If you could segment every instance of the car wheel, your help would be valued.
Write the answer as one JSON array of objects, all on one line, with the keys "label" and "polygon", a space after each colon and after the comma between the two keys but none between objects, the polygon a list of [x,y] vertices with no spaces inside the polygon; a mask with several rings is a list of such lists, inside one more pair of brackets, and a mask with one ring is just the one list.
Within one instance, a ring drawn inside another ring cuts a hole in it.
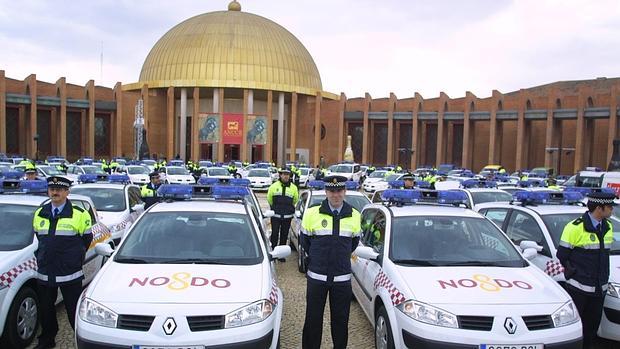
[{"label": "car wheel", "polygon": [[307,269],[305,254],[305,252],[301,246],[302,245],[298,245],[297,252],[298,250],[298,271],[301,273],[306,273]]},{"label": "car wheel", "polygon": [[25,285],[18,293],[13,300],[7,317],[3,336],[1,342],[9,348],[25,348],[33,341],[38,329],[38,298],[37,293],[31,288]]},{"label": "car wheel", "polygon": [[395,347],[394,341],[391,329],[389,318],[386,311],[384,306],[381,306],[378,311],[376,315],[375,322],[375,349],[394,349]]}]

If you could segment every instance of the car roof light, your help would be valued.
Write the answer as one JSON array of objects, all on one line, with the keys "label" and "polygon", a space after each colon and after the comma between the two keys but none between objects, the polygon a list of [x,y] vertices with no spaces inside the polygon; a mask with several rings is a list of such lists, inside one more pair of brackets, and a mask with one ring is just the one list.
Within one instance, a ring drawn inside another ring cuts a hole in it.
[{"label": "car roof light", "polygon": [[230,178],[229,184],[233,186],[249,186],[251,185],[251,181],[249,179],[245,178],[232,178],[231,180]]},{"label": "car roof light", "polygon": [[24,173],[19,171],[6,171],[8,172],[3,172],[2,174],[5,180],[6,179],[10,179],[19,180],[22,176],[23,178]]},{"label": "car roof light", "polygon": [[219,184],[219,180],[218,178],[208,177],[201,177],[198,182],[201,185],[212,185]]},{"label": "car roof light", "polygon": [[108,176],[108,181],[111,183],[122,183],[122,184],[130,182],[130,179],[128,175],[124,174],[112,174]]},{"label": "car roof light", "polygon": [[427,181],[416,181],[416,185],[420,188],[423,189],[427,189],[431,187],[429,182]]},{"label": "car roof light", "polygon": [[383,201],[394,203],[415,203],[419,200],[421,196],[421,192],[417,190],[390,189],[387,189],[381,193],[381,197]]},{"label": "car roof light", "polygon": [[325,185],[325,182],[323,181],[318,180],[308,181],[308,187],[315,190],[320,190],[324,189]]},{"label": "car roof light", "polygon": [[244,199],[246,196],[250,195],[248,187],[244,186],[222,185],[217,185],[213,187],[212,192],[213,197],[217,199],[240,200]]},{"label": "car roof light", "polygon": [[97,182],[97,174],[82,174],[78,177],[78,181],[82,183],[93,183]]},{"label": "car roof light", "polygon": [[454,204],[452,205],[461,204],[468,204],[468,197],[466,193],[462,191],[458,190],[441,190],[437,192],[437,202],[441,204]]},{"label": "car roof light", "polygon": [[48,188],[47,182],[43,180],[23,180],[19,182],[19,187],[20,185],[21,192],[28,193],[46,193]]},{"label": "car roof light", "polygon": [[359,184],[358,182],[349,180],[350,181],[345,181],[345,188],[348,190],[355,190],[359,189]]},{"label": "car roof light", "polygon": [[189,199],[192,197],[193,190],[192,186],[185,184],[174,184],[176,185],[168,184],[164,184],[159,187],[158,192],[158,196],[168,199],[174,199],[178,200]]},{"label": "car roof light", "polygon": [[396,180],[388,182],[389,187],[395,189],[399,189],[403,187],[404,187],[404,181],[402,180]]},{"label": "car roof light", "polygon": [[590,194],[598,192],[609,193],[614,194],[615,196],[616,192],[611,188],[602,188],[582,187],[566,187],[563,192],[577,192],[584,196],[584,197]]}]

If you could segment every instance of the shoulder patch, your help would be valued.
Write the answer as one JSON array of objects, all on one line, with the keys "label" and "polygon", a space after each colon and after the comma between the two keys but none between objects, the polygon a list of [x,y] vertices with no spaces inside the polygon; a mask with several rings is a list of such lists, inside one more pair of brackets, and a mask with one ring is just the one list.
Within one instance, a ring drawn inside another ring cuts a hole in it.
[{"label": "shoulder patch", "polygon": [[578,225],[582,223],[583,223],[583,219],[581,217],[576,219],[571,223],[574,225]]},{"label": "shoulder patch", "polygon": [[74,205],[73,206],[72,205],[73,209],[78,210],[80,212],[84,212],[86,211],[82,208]]}]

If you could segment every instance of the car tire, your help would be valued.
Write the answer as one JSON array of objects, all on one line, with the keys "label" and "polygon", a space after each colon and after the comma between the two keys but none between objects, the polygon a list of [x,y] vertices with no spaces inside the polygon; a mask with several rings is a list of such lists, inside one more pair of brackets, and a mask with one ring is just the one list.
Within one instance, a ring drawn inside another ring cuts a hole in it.
[{"label": "car tire", "polygon": [[378,311],[375,317],[375,326],[374,330],[375,338],[375,349],[394,349],[395,347],[394,340],[388,315],[384,306],[381,306]]},{"label": "car tire", "polygon": [[298,271],[301,273],[306,273],[307,269],[306,260],[306,258],[304,258],[305,251],[303,249],[299,244],[297,249],[298,253],[298,259],[297,257]]},{"label": "car tire", "polygon": [[38,319],[39,314],[38,312],[39,306],[37,293],[31,287],[25,286],[17,293],[14,299],[9,310],[4,329],[3,336],[0,341],[0,346],[8,348],[24,348],[31,344],[37,334],[39,324]]}]

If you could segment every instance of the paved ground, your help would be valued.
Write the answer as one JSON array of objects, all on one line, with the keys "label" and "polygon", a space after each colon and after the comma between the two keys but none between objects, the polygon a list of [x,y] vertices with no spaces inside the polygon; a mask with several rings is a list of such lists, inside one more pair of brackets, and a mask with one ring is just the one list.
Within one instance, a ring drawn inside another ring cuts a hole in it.
[{"label": "paved ground", "polygon": [[[301,336],[305,313],[305,296],[306,284],[305,277],[297,271],[296,261],[297,255],[294,251],[286,263],[277,263],[276,267],[278,274],[278,284],[282,288],[285,299],[284,311],[281,335],[281,345],[283,349],[294,348],[301,348]],[[364,349],[374,347],[374,338],[372,328],[358,304],[353,302],[351,308],[351,314],[349,324],[349,348]],[[58,314],[60,331],[56,339],[57,344],[56,348],[74,348],[73,332],[69,326],[63,305],[58,305]],[[322,347],[327,348],[332,347],[329,320],[329,307],[326,305]],[[617,342],[603,341],[593,349],[611,349],[620,347]],[[265,194],[258,194],[261,204],[265,205]]]}]

